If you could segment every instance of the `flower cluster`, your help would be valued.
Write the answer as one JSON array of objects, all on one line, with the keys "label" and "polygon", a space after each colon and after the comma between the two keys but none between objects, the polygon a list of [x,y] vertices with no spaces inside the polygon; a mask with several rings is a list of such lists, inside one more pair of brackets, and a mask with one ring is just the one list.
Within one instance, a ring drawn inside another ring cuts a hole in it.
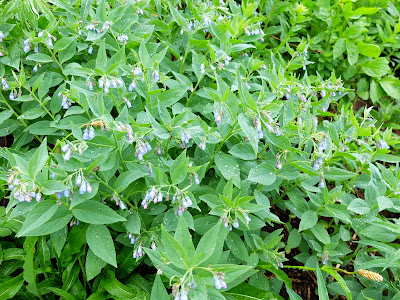
[{"label": "flower cluster", "polygon": [[122,35],[118,35],[117,38],[118,41],[124,43],[125,45],[127,44],[128,36],[124,34],[120,34]]},{"label": "flower cluster", "polygon": [[84,192],[90,193],[92,192],[92,188],[89,182],[83,178],[82,178],[81,174],[78,174],[76,177],[75,181],[75,185],[80,187],[79,189],[79,193],[82,194],[86,193]]},{"label": "flower cluster", "polygon": [[65,189],[64,191],[58,192],[56,194],[57,198],[60,199],[64,196],[64,197],[68,198],[70,196],[70,192],[69,189]]},{"label": "flower cluster", "polygon": [[23,49],[25,53],[29,52],[31,48],[30,39],[26,39],[24,42],[24,49]]},{"label": "flower cluster", "polygon": [[64,152],[64,157],[63,157],[65,161],[69,161],[71,157],[72,153],[72,150],[70,144],[65,144],[61,149],[62,152]]},{"label": "flower cluster", "polygon": [[88,77],[86,81],[86,85],[89,89],[90,90],[92,91],[93,89],[93,84],[90,77]]},{"label": "flower cluster", "polygon": [[36,188],[35,184],[33,184],[29,182],[23,182],[19,179],[17,178],[18,174],[17,172],[9,170],[12,173],[7,175],[7,181],[9,189],[13,190],[14,194],[14,198],[18,199],[18,201],[23,202],[31,202],[34,198],[38,203],[41,199],[41,192]]},{"label": "flower cluster", "polygon": [[137,84],[135,79],[134,78],[128,87],[128,91],[131,92],[132,92],[134,88],[135,88]]},{"label": "flower cluster", "polygon": [[156,70],[155,70],[152,75],[153,82],[158,82],[160,80],[160,76],[158,71]]},{"label": "flower cluster", "polygon": [[143,250],[141,245],[139,245],[139,247],[133,251],[133,258],[136,258],[134,259],[142,257],[144,255]]},{"label": "flower cluster", "polygon": [[222,120],[223,114],[223,110],[219,110],[217,108],[214,112],[214,118],[217,125],[220,125]]},{"label": "flower cluster", "polygon": [[158,202],[162,202],[163,198],[163,195],[161,189],[157,189],[157,188],[153,186],[152,188],[147,191],[145,196],[141,203],[141,206],[146,210],[149,204],[149,203],[153,202],[155,204]]},{"label": "flower cluster", "polygon": [[378,149],[388,149],[390,148],[386,141],[384,140],[379,140],[378,144],[377,145]]},{"label": "flower cluster", "polygon": [[215,288],[219,290],[219,289],[224,288],[226,289],[227,287],[227,285],[225,281],[225,274],[221,272],[217,272],[219,273],[214,274],[214,282]]},{"label": "flower cluster", "polygon": [[190,198],[187,194],[188,193],[176,192],[173,197],[171,202],[173,203],[177,203],[178,205],[178,211],[174,214],[178,214],[180,216],[187,208],[192,206],[193,204],[192,200]]},{"label": "flower cluster", "polygon": [[2,87],[3,85],[3,90],[8,90],[6,89],[10,88],[10,86],[6,79],[2,78],[1,81]]},{"label": "flower cluster", "polygon": [[253,124],[256,128],[258,133],[258,137],[259,139],[263,138],[263,135],[261,121],[259,119],[255,118],[253,121]]},{"label": "flower cluster", "polygon": [[123,87],[124,85],[124,83],[122,79],[118,78],[113,78],[109,79],[106,77],[101,77],[98,82],[99,82],[99,87],[102,88],[104,87],[104,93],[106,93],[106,94],[110,92],[110,88],[114,88]]},{"label": "flower cluster", "polygon": [[62,101],[61,104],[62,108],[67,110],[71,105],[70,101],[69,100],[67,95],[62,93],[63,92],[59,92],[58,95],[60,97],[62,97]]},{"label": "flower cluster", "polygon": [[98,33],[100,33],[100,29],[99,31],[95,26],[95,24],[91,23],[92,24],[88,24],[86,27],[86,30],[90,31],[94,31]]},{"label": "flower cluster", "polygon": [[137,66],[133,71],[134,76],[139,76],[143,75],[143,72],[140,66]]},{"label": "flower cluster", "polygon": [[0,33],[0,42],[2,42],[2,40],[5,36],[3,32],[1,30]]},{"label": "flower cluster", "polygon": [[226,214],[225,214],[221,216],[221,220],[223,223],[225,228],[228,228],[229,226],[229,231],[232,231],[232,225],[234,229],[235,228],[239,228],[239,223],[237,217],[234,218],[234,219]]},{"label": "flower cluster", "polygon": [[191,136],[188,131],[183,130],[181,133],[181,139],[184,146],[189,143],[192,137]]},{"label": "flower cluster", "polygon": [[89,129],[89,131],[86,127],[84,130],[83,135],[83,140],[92,140],[95,136],[95,132],[93,127],[91,125]]}]

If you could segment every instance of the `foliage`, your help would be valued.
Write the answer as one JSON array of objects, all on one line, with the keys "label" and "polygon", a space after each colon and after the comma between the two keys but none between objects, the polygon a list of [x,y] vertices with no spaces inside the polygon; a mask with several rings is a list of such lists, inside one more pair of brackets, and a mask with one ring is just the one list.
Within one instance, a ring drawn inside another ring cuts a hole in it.
[{"label": "foliage", "polygon": [[[350,2],[328,1],[243,1],[239,4],[232,1],[169,1],[17,0],[0,4],[1,65],[0,134],[7,140],[13,135],[12,147],[0,149],[2,194],[8,203],[0,212],[0,298],[51,299],[58,297],[69,299],[285,299],[301,299],[288,273],[294,269],[314,272],[318,287],[313,291],[321,300],[341,294],[350,299],[399,299],[399,249],[400,177],[396,152],[398,140],[392,133],[397,106],[389,97],[399,98],[399,82],[396,76],[399,8],[387,0],[373,6],[367,1]],[[371,101],[377,106],[353,111],[350,106],[358,98]]]}]

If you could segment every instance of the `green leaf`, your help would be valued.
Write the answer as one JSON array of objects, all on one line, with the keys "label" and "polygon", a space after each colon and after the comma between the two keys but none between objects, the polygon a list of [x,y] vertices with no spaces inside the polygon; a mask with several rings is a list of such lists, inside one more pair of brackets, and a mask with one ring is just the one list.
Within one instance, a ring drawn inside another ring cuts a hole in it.
[{"label": "green leaf", "polygon": [[54,287],[47,287],[46,289],[55,294],[61,297],[66,300],[75,300],[77,299],[68,292],[62,289],[61,289]]},{"label": "green leaf", "polygon": [[187,175],[189,162],[189,158],[186,158],[186,151],[183,151],[174,162],[171,167],[170,171],[172,183],[174,184],[178,184],[182,182],[186,177]]},{"label": "green leaf", "polygon": [[14,297],[18,292],[22,286],[24,282],[23,274],[21,274],[11,279],[3,281],[0,284],[0,298],[1,300],[6,299],[10,299]]},{"label": "green leaf", "polygon": [[348,300],[352,300],[352,295],[346,283],[342,277],[334,270],[327,266],[323,266],[321,269],[322,271],[326,271],[327,272],[337,280],[345,292]]},{"label": "green leaf", "polygon": [[106,72],[107,60],[107,58],[105,46],[105,40],[103,39],[100,45],[98,53],[96,60],[96,68],[100,70],[104,73]]},{"label": "green leaf", "polygon": [[329,167],[331,168],[324,167],[324,176],[326,180],[339,181],[343,181],[351,179],[358,175],[355,173],[348,171],[347,170],[334,167]]},{"label": "green leaf", "polygon": [[389,73],[390,69],[387,59],[383,57],[382,57],[369,61],[366,62],[361,65],[361,69],[368,75],[372,77],[381,77]]},{"label": "green leaf", "polygon": [[122,221],[126,221],[126,219],[121,216],[109,207],[99,202],[91,200],[87,200],[80,203],[73,207],[72,210],[73,215],[79,220],[91,224],[109,224]]},{"label": "green leaf", "polygon": [[315,267],[317,268],[316,271],[318,287],[318,293],[319,299],[324,300],[329,300],[329,295],[326,286],[326,281],[321,272],[318,265]]},{"label": "green leaf", "polygon": [[155,278],[151,293],[151,300],[168,299],[168,294],[161,280],[160,275],[157,274]]},{"label": "green leaf", "polygon": [[63,50],[69,46],[76,38],[77,37],[72,36],[70,37],[64,37],[57,41],[55,45],[54,44],[54,48],[53,50],[55,54],[61,50]]},{"label": "green leaf", "polygon": [[45,200],[35,204],[32,210],[28,213],[27,217],[18,233],[18,236],[25,236],[38,227],[46,222],[54,215],[57,210],[59,206],[52,200]]},{"label": "green leaf", "polygon": [[249,141],[253,149],[255,154],[259,153],[258,152],[258,143],[259,139],[258,138],[258,134],[256,130],[249,120],[241,113],[238,117],[238,121],[241,128],[243,132]]},{"label": "green leaf", "polygon": [[163,242],[163,247],[165,251],[165,254],[168,260],[170,261],[177,267],[185,270],[189,268],[190,266],[188,255],[184,247],[167,232],[163,226],[161,230],[161,235]]},{"label": "green leaf", "polygon": [[234,145],[229,151],[230,154],[243,160],[254,160],[257,158],[257,154],[254,151],[251,145],[247,142],[242,142],[244,143],[239,143]]},{"label": "green leaf", "polygon": [[236,160],[232,157],[228,155],[223,153],[219,153],[215,158],[215,163],[217,168],[221,173],[226,180],[229,180],[232,176],[233,178],[233,182],[235,186],[240,187],[240,171],[239,166]]},{"label": "green leaf", "polygon": [[325,227],[320,224],[315,224],[314,226],[310,228],[311,231],[318,240],[324,244],[327,245],[331,243],[330,237]]},{"label": "green leaf", "polygon": [[105,271],[105,276],[102,276],[101,281],[101,286],[110,294],[115,298],[113,299],[126,299],[139,300],[143,300],[143,298],[140,298],[137,292],[130,287],[126,286],[116,279],[114,271],[110,270]]},{"label": "green leaf", "polygon": [[91,249],[90,248],[87,252],[86,260],[85,265],[85,269],[88,282],[90,280],[91,280],[97,276],[106,265],[107,263],[97,256],[95,255]]},{"label": "green leaf", "polygon": [[393,98],[398,99],[400,98],[400,80],[396,78],[387,76],[380,80],[379,79],[379,84],[388,95]]},{"label": "green leaf", "polygon": [[309,211],[304,212],[301,218],[301,220],[299,226],[299,231],[302,231],[312,227],[318,222],[318,216],[316,212],[311,210],[307,210]]},{"label": "green leaf", "polygon": [[28,286],[26,287],[29,292],[37,296],[39,295],[38,292],[36,281],[36,277],[34,265],[34,257],[35,247],[37,239],[37,237],[27,237],[25,240],[24,245],[24,249],[26,253],[25,257],[25,261],[23,265],[23,276],[25,280],[28,284]]},{"label": "green leaf", "polygon": [[34,179],[36,176],[42,169],[46,163],[49,156],[48,154],[47,147],[47,138],[45,138],[41,144],[37,149],[31,159],[29,163],[29,172],[30,176]]},{"label": "green leaf", "polygon": [[339,38],[336,42],[334,47],[333,50],[333,59],[337,59],[338,57],[342,56],[346,48],[345,41],[345,39],[341,38]]},{"label": "green leaf", "polygon": [[195,265],[200,265],[206,262],[211,257],[218,246],[218,236],[221,229],[222,231],[222,224],[223,223],[219,222],[218,223],[214,225],[211,229],[206,232],[200,240],[198,244],[196,249],[194,261]]},{"label": "green leaf", "polygon": [[355,199],[353,199],[347,208],[349,210],[361,215],[366,214],[370,212],[370,209],[368,205],[364,200],[357,198]]},{"label": "green leaf", "polygon": [[376,58],[380,57],[381,51],[379,47],[379,46],[371,44],[367,44],[361,41],[357,41],[357,46],[359,53],[365,56]]},{"label": "green leaf", "polygon": [[126,217],[127,221],[125,224],[126,229],[131,233],[134,234],[140,234],[141,222],[140,216],[139,216],[138,212],[134,211],[132,211],[134,212]]},{"label": "green leaf", "polygon": [[144,171],[138,164],[137,169],[133,170],[127,171],[119,175],[113,186],[116,191],[120,192],[127,188],[129,184],[130,184],[138,179],[148,175],[148,172]]},{"label": "green leaf", "polygon": [[263,163],[254,168],[251,169],[249,173],[248,180],[257,183],[267,186],[271,185],[275,182],[276,178],[275,169],[268,164],[267,163]]},{"label": "green leaf", "polygon": [[230,232],[227,237],[225,241],[225,242],[227,246],[234,256],[235,256],[242,261],[246,263],[250,262],[249,261],[249,257],[248,252],[243,241],[239,235],[234,232]]},{"label": "green leaf", "polygon": [[109,231],[105,225],[94,225],[90,224],[86,232],[86,236],[87,242],[89,246],[93,253],[104,261],[116,267],[117,267],[116,255],[113,241],[111,235]]},{"label": "green leaf", "polygon": [[348,61],[350,65],[354,65],[358,60],[359,53],[358,50],[357,46],[352,42],[348,40],[346,40],[346,44],[347,54]]},{"label": "green leaf", "polygon": [[26,58],[27,60],[31,60],[37,63],[44,63],[53,62],[53,60],[49,55],[42,53],[35,53],[30,55],[29,54]]}]

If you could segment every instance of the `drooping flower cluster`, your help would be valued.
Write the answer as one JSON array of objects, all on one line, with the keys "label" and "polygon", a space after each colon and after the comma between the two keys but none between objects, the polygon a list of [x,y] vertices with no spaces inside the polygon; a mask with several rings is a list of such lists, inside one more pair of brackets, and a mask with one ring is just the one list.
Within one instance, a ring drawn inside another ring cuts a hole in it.
[{"label": "drooping flower cluster", "polygon": [[3,85],[3,90],[8,90],[6,89],[10,88],[10,86],[6,79],[4,78],[2,78],[1,81],[2,87]]},{"label": "drooping flower cluster", "polygon": [[184,146],[189,143],[192,137],[191,136],[189,132],[185,130],[184,129],[181,133],[181,140],[183,144],[183,146]]},{"label": "drooping flower cluster", "polygon": [[222,120],[223,114],[224,114],[222,109],[218,110],[220,109],[216,109],[214,112],[214,118],[217,125],[220,125]]},{"label": "drooping flower cluster", "polygon": [[178,211],[174,213],[177,214],[180,216],[187,208],[192,206],[193,204],[192,200],[190,198],[187,194],[186,192],[181,192],[179,191],[174,194],[174,195],[171,202],[173,203],[177,203],[178,207]]},{"label": "drooping flower cluster", "polygon": [[68,95],[66,94],[61,93],[63,92],[59,92],[58,95],[60,97],[62,97],[62,101],[61,104],[62,108],[67,110],[71,105],[70,100],[69,102]]},{"label": "drooping flower cluster", "polygon": [[158,71],[156,70],[155,70],[152,75],[153,82],[158,82],[160,80],[160,76]]},{"label": "drooping flower cluster", "polygon": [[64,191],[57,192],[56,195],[58,199],[61,199],[63,196],[67,198],[70,196],[70,192],[69,189],[65,189]]},{"label": "drooping flower cluster", "polygon": [[147,209],[148,205],[152,202],[155,204],[158,202],[162,202],[163,198],[163,194],[161,190],[162,189],[157,189],[157,188],[153,186],[152,188],[147,191],[145,196],[141,203],[141,206],[145,209]]},{"label": "drooping flower cluster", "polygon": [[72,150],[70,144],[65,144],[61,149],[62,152],[64,152],[64,156],[63,157],[65,161],[69,161],[70,159],[72,154]]},{"label": "drooping flower cluster", "polygon": [[81,174],[78,174],[75,179],[75,185],[78,186],[79,186],[79,192],[80,194],[84,194],[85,192],[90,193],[92,192],[92,188],[89,182],[82,177]]},{"label": "drooping flower cluster", "polygon": [[253,125],[255,126],[257,130],[258,136],[259,139],[263,138],[262,126],[261,122],[262,121],[257,118],[256,117],[253,121]]},{"label": "drooping flower cluster", "polygon": [[223,288],[226,289],[227,287],[227,285],[225,281],[225,274],[221,272],[217,272],[219,273],[214,274],[214,282],[215,288],[219,290],[219,289]]},{"label": "drooping flower cluster", "polygon": [[89,131],[86,127],[84,130],[83,135],[83,140],[92,140],[95,136],[95,132],[93,127],[91,125],[89,129]]},{"label": "drooping flower cluster", "polygon": [[23,49],[25,53],[29,52],[31,48],[30,40],[29,38],[25,40],[24,43],[24,49]]},{"label": "drooping flower cluster", "polygon": [[122,79],[120,78],[113,78],[109,79],[108,77],[101,77],[98,82],[100,88],[104,88],[104,93],[106,93],[106,94],[110,92],[110,88],[114,88],[123,87],[124,85],[124,83]]},{"label": "drooping flower cluster", "polygon": [[2,42],[2,40],[5,36],[3,32],[1,30],[0,33],[0,42]]},{"label": "drooping flower cluster", "polygon": [[136,258],[134,259],[142,257],[144,255],[143,250],[141,245],[139,245],[139,247],[133,251],[133,258]]},{"label": "drooping flower cluster", "polygon": [[136,145],[136,150],[135,155],[139,160],[143,160],[144,155],[152,149],[151,145],[147,142],[141,141],[143,140],[138,140],[137,144]]},{"label": "drooping flower cluster", "polygon": [[128,36],[124,34],[120,34],[122,35],[118,35],[117,38],[118,41],[124,43],[125,45],[127,44]]},{"label": "drooping flower cluster", "polygon": [[377,145],[378,149],[388,149],[390,148],[386,141],[384,140],[379,140],[378,144]]},{"label": "drooping flower cluster", "polygon": [[27,181],[29,182],[24,182],[17,178],[19,173],[11,170],[9,170],[10,174],[7,174],[7,181],[9,189],[13,191],[13,196],[21,202],[31,202],[34,198],[38,203],[41,199],[41,194],[40,190],[36,187],[34,183]]}]

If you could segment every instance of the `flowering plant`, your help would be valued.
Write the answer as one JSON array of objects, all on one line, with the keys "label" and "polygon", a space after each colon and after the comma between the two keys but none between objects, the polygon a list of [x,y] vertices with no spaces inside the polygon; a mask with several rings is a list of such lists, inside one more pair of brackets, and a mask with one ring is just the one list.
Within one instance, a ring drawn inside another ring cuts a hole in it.
[{"label": "flowering plant", "polygon": [[[0,59],[0,133],[7,145],[0,150],[3,204],[0,208],[0,232],[6,239],[0,242],[0,298],[53,298],[52,293],[67,299],[226,299],[301,299],[300,295],[317,295],[322,299],[341,294],[353,300],[373,293],[379,299],[399,297],[398,228],[400,210],[398,156],[398,138],[385,126],[373,106],[353,111],[354,85],[344,70],[339,72],[318,63],[328,59],[320,48],[319,34],[311,38],[304,34],[314,15],[322,17],[327,0],[319,12],[311,0],[303,5],[293,1],[165,1],[106,1],[16,0],[1,4]],[[330,40],[335,31],[328,32],[327,49],[335,48],[332,64],[345,57],[336,48],[340,40],[348,37],[347,61],[354,66],[352,33]],[[397,94],[396,71],[385,64],[379,83],[390,97]],[[349,15],[345,4],[346,20],[360,19],[358,25],[379,12],[365,4]],[[372,89],[374,62],[366,57],[359,66],[369,76]],[[381,10],[398,16],[398,7],[385,2]],[[311,276],[310,290],[299,287],[297,279]],[[397,38],[397,24],[390,43]]]}]

